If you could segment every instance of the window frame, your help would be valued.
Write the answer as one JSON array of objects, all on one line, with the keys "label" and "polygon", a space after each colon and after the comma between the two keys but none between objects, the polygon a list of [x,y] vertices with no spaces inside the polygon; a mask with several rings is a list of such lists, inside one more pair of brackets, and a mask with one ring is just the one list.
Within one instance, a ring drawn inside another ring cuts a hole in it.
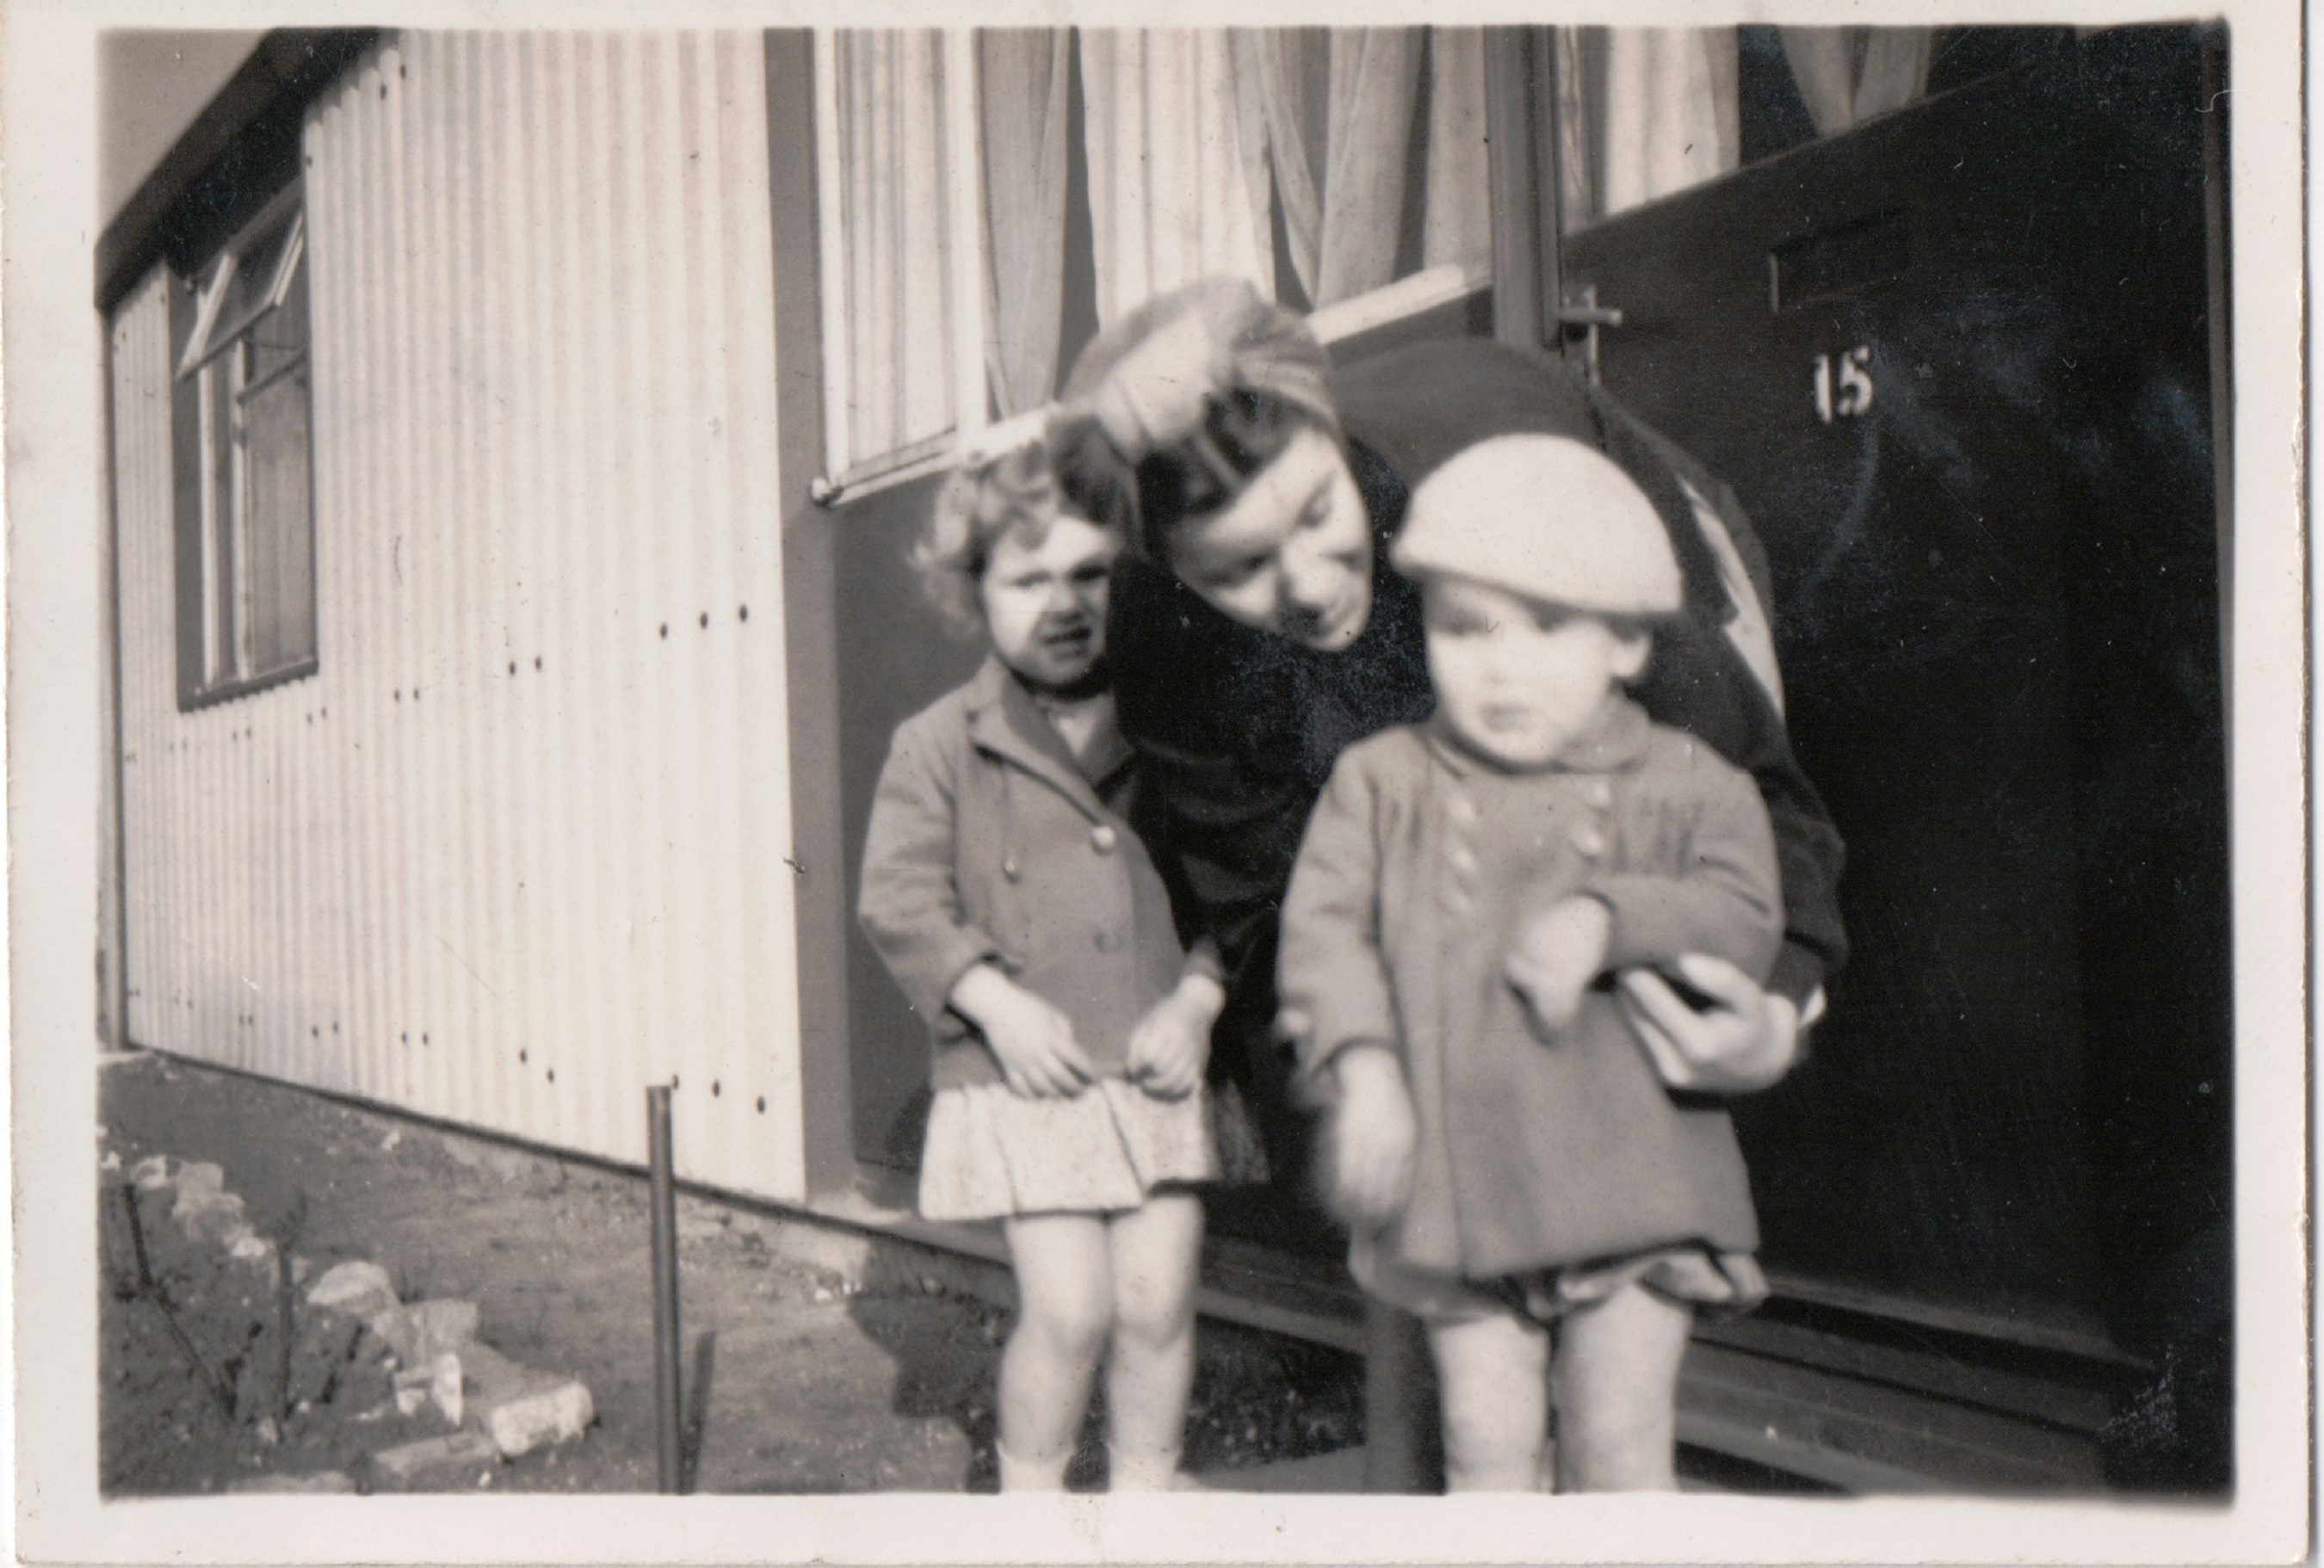
[{"label": "window frame", "polygon": [[[172,341],[180,346],[172,373],[172,431],[177,540],[178,696],[181,712],[217,705],[313,675],[319,669],[319,600],[316,570],[312,312],[306,313],[303,339],[289,361],[249,378],[244,352],[256,331],[284,306],[309,260],[303,183],[294,178],[239,226],[217,252],[190,275],[172,277]],[[254,485],[243,441],[218,429],[219,419],[235,419],[254,395],[292,377],[304,390],[305,485],[301,515],[289,528],[304,532],[307,609],[304,644],[273,665],[259,666],[253,638],[257,530],[252,514]],[[226,304],[250,255],[279,240],[281,249],[258,297],[230,315]]]}]

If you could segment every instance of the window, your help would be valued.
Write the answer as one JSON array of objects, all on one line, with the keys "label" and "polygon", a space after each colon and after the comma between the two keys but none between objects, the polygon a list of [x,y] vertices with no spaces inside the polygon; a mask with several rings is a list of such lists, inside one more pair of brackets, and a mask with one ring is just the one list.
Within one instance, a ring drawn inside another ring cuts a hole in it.
[{"label": "window", "polygon": [[222,699],[313,671],[317,661],[306,227],[296,185],[281,194],[232,239],[193,282],[177,376],[180,694],[184,706]]},{"label": "window", "polygon": [[1047,401],[1090,332],[1154,294],[1212,273],[1240,274],[1288,306],[1315,312],[1319,335],[1377,332],[1386,321],[1475,297],[1485,287],[1490,249],[1480,29],[818,31],[816,42],[825,373],[825,501],[930,471],[963,436]]}]

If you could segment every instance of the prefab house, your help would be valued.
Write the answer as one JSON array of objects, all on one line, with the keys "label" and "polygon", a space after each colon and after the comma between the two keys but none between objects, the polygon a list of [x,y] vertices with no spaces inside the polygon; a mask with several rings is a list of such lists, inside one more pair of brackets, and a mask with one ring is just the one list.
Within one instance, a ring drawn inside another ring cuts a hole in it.
[{"label": "prefab house", "polygon": [[[1704,1327],[1688,1368],[1682,1437],[1701,1453],[1839,1487],[2224,1484],[2229,1219],[2223,649],[2227,426],[2224,34],[2198,28],[1735,28],[278,34],[264,36],[112,215],[97,251],[110,435],[106,1019],[125,1041],[549,1147],[632,1164],[644,1157],[641,1088],[674,1083],[680,1176],[715,1190],[989,1253],[991,1239],[904,1219],[926,1067],[923,1030],[853,927],[853,872],[889,731],[971,667],[911,594],[903,552],[957,443],[1042,405],[1097,327],[1159,289],[1225,271],[1305,309],[1342,360],[1431,334],[1496,334],[1563,352],[1732,483],[1766,545],[1787,723],[1852,849],[1843,896],[1856,950],[1799,1073],[1739,1109],[1778,1295],[1753,1319]],[[1352,1343],[1345,1276],[1286,1216],[1240,1211],[1218,1225],[1212,1307]]]}]

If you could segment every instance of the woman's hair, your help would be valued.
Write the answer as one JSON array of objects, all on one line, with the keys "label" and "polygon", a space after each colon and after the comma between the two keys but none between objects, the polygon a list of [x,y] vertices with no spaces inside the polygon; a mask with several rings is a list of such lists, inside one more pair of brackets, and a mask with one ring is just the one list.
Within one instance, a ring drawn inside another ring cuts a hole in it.
[{"label": "woman's hair", "polygon": [[1329,357],[1300,316],[1267,300],[1240,280],[1209,279],[1150,300],[1096,337],[1078,357],[1047,436],[1057,480],[1071,510],[1120,530],[1130,548],[1163,561],[1169,535],[1185,519],[1207,514],[1228,503],[1305,429],[1339,439],[1337,417],[1324,383]]},{"label": "woman's hair", "polygon": [[1333,433],[1308,411],[1262,392],[1237,386],[1209,399],[1200,427],[1176,441],[1151,448],[1135,462],[1127,459],[1093,416],[1066,410],[1052,428],[1050,441],[1056,481],[1070,509],[1119,530],[1132,547],[1151,559],[1166,562],[1168,536],[1185,519],[1209,514],[1231,503],[1250,480],[1306,429]]},{"label": "woman's hair", "polygon": [[[949,475],[908,558],[918,576],[923,594],[950,630],[967,639],[980,635],[985,628],[979,586],[997,542],[1011,537],[1026,548],[1038,548],[1059,515],[1083,513],[1062,496],[1043,443],[1034,439],[1001,451],[967,453]],[[1092,519],[1101,527],[1110,526],[1104,519]]]}]

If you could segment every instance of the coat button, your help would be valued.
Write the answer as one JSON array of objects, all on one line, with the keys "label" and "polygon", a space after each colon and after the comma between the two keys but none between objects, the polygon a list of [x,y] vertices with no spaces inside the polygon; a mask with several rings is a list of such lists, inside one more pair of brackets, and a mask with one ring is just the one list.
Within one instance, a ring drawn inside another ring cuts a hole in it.
[{"label": "coat button", "polygon": [[1596,859],[1605,852],[1606,842],[1603,836],[1594,826],[1585,824],[1577,826],[1572,835],[1572,841],[1576,850],[1586,858]]},{"label": "coat button", "polygon": [[1589,804],[1601,809],[1609,807],[1611,803],[1611,787],[1604,779],[1591,779],[1584,786],[1584,795]]},{"label": "coat button", "polygon": [[1119,835],[1115,828],[1109,824],[1100,824],[1092,830],[1091,840],[1093,849],[1101,854],[1111,854],[1118,846]]},{"label": "coat button", "polygon": [[1474,825],[1479,819],[1480,812],[1473,800],[1464,794],[1455,793],[1449,797],[1447,803],[1447,814],[1457,823],[1464,825]]},{"label": "coat button", "polygon": [[1012,855],[1004,857],[1001,868],[1004,878],[1012,882],[1019,881],[1021,877],[1021,869],[1016,858]]},{"label": "coat button", "polygon": [[1117,948],[1120,940],[1116,933],[1109,929],[1101,929],[1094,933],[1093,940],[1096,949],[1102,953],[1111,953]]}]

